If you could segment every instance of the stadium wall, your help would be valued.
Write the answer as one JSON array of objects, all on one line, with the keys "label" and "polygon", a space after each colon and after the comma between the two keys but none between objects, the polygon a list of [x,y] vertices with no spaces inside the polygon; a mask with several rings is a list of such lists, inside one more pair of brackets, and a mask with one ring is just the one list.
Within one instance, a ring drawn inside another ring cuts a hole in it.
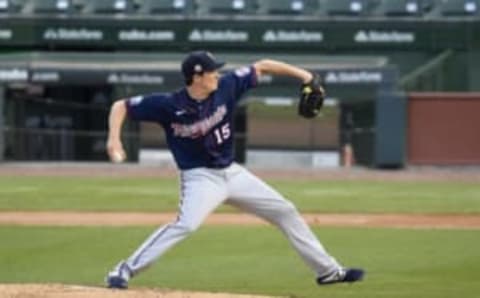
[{"label": "stadium wall", "polygon": [[408,124],[408,163],[414,165],[480,165],[480,135],[478,131],[480,124],[478,113],[480,109],[480,93],[413,93],[409,95],[408,113],[409,117]]},{"label": "stadium wall", "polygon": [[[84,86],[90,88],[97,86],[114,87],[114,99],[153,89],[168,90],[181,81],[176,69],[180,55],[168,55],[173,52],[181,53],[200,48],[214,50],[217,55],[228,58],[244,56],[248,58],[279,57],[286,54],[294,57],[293,63],[300,62],[314,70],[323,71],[329,94],[340,102],[341,110],[354,114],[356,127],[351,127],[350,140],[355,148],[356,159],[362,165],[390,167],[394,164],[403,166],[406,161],[406,132],[406,102],[400,91],[450,91],[463,92],[478,91],[480,84],[480,20],[474,17],[438,18],[396,18],[378,17],[374,18],[294,17],[285,22],[285,17],[196,17],[178,18],[151,16],[61,15],[34,14],[29,16],[7,15],[0,20],[0,42],[4,54],[0,55],[0,83],[7,88],[14,86]],[[128,54],[139,54],[145,56],[156,52],[168,56],[164,62],[170,63],[170,70],[160,71],[153,62],[138,61],[138,65],[149,69],[117,70],[102,66],[102,61],[111,55],[119,64],[131,66]],[[267,92],[254,93],[259,97],[277,96],[282,93],[290,102],[295,95],[294,85],[274,78]],[[328,69],[337,62],[323,60],[334,57],[348,61],[353,56],[360,62],[352,67],[344,64],[339,68]],[[56,58],[75,53],[87,58],[83,61],[67,58],[68,67],[57,70],[56,66],[64,64]],[[138,127],[128,127],[133,151],[139,146]],[[385,85],[383,74],[373,69],[392,70],[399,75]],[[84,110],[98,109],[107,111],[110,101],[103,106],[88,106],[90,102],[85,103]],[[337,139],[343,142],[345,123],[338,123],[341,131]],[[96,141],[96,159],[107,158],[99,153],[100,141]],[[105,132],[97,128],[94,137],[100,139]],[[367,63],[360,60],[366,57],[380,58]],[[407,76],[409,85],[405,87],[399,83]],[[312,61],[322,63],[323,67],[312,66]],[[22,61],[15,65],[15,56]],[[43,97],[38,99],[52,104]],[[4,136],[9,128],[3,127]]]}]

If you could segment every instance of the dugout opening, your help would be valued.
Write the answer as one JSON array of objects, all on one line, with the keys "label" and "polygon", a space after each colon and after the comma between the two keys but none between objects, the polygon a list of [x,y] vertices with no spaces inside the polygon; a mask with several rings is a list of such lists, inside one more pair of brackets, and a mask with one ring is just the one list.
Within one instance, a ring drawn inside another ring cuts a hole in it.
[{"label": "dugout opening", "polygon": [[[4,146],[4,160],[11,161],[105,161],[107,157],[105,149],[107,134],[109,108],[112,102],[115,89],[113,85],[54,85],[24,84],[12,84],[4,87],[4,115],[5,115],[3,140]],[[138,138],[133,124],[129,123],[124,127],[125,149],[129,155],[129,161],[138,161]]]},{"label": "dugout opening", "polygon": [[4,87],[5,97],[5,115],[4,156],[5,160],[68,161],[87,161],[105,160],[105,131],[108,112],[107,107],[111,101],[112,87],[107,85],[89,86],[50,86],[31,84],[11,84]]}]

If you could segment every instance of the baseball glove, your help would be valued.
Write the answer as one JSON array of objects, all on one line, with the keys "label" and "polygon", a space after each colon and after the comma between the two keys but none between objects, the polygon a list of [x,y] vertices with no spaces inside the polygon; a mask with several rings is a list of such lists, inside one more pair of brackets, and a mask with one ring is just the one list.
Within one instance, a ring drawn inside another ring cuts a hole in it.
[{"label": "baseball glove", "polygon": [[312,118],[318,115],[319,112],[323,105],[325,94],[321,78],[319,74],[314,73],[311,81],[307,83],[302,84],[300,92],[300,100],[298,106],[298,114],[303,117],[308,118]]}]

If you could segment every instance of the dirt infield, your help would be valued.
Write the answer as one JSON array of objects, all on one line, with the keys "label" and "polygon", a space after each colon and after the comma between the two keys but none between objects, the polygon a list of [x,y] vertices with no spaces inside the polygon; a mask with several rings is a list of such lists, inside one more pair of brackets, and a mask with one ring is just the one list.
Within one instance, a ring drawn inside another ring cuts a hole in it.
[{"label": "dirt infield", "polygon": [[[161,225],[172,221],[176,218],[176,214],[172,213],[97,212],[0,212],[0,225],[55,226],[130,226]],[[480,216],[476,215],[417,215],[395,214],[303,214],[304,218],[310,225],[317,226],[352,227],[375,227],[429,229],[480,229]],[[206,221],[205,225],[267,225],[265,221],[251,215],[234,213],[216,213],[209,216]]]},{"label": "dirt infield", "polygon": [[191,292],[164,290],[166,289],[138,289],[123,291],[115,290],[111,290],[103,288],[70,285],[50,284],[0,284],[0,298],[269,298],[266,296],[240,295],[225,293]]}]

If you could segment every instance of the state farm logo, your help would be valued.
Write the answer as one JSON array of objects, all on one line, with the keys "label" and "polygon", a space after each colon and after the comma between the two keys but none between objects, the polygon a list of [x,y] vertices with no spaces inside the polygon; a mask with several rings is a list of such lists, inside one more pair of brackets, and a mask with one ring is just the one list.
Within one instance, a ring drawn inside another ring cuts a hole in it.
[{"label": "state farm logo", "polygon": [[276,42],[322,42],[324,38],[323,33],[319,31],[295,30],[267,30],[263,35],[262,40],[265,42],[275,43]]},{"label": "state farm logo", "polygon": [[325,82],[328,84],[338,84],[357,83],[361,83],[365,84],[372,83],[378,83],[382,82],[383,78],[382,72],[378,71],[340,71],[336,72],[330,71],[325,76]]},{"label": "state farm logo", "polygon": [[87,41],[96,40],[98,41],[103,40],[103,31],[99,30],[94,30],[82,28],[77,29],[67,28],[47,28],[43,34],[43,39],[46,40],[89,40]]},{"label": "state farm logo", "polygon": [[415,32],[402,32],[393,30],[393,31],[368,30],[359,30],[354,36],[354,41],[358,43],[411,43],[415,42]]},{"label": "state farm logo", "polygon": [[107,78],[107,83],[114,84],[133,84],[156,85],[163,85],[165,80],[163,76],[159,75],[150,74],[142,73],[134,73],[130,74],[126,73],[110,73]]},{"label": "state farm logo", "polygon": [[204,42],[202,41],[211,42],[245,42],[249,40],[249,34],[247,31],[233,30],[228,29],[226,30],[213,30],[207,29],[203,30],[195,29],[189,33],[188,40],[194,42]]}]

